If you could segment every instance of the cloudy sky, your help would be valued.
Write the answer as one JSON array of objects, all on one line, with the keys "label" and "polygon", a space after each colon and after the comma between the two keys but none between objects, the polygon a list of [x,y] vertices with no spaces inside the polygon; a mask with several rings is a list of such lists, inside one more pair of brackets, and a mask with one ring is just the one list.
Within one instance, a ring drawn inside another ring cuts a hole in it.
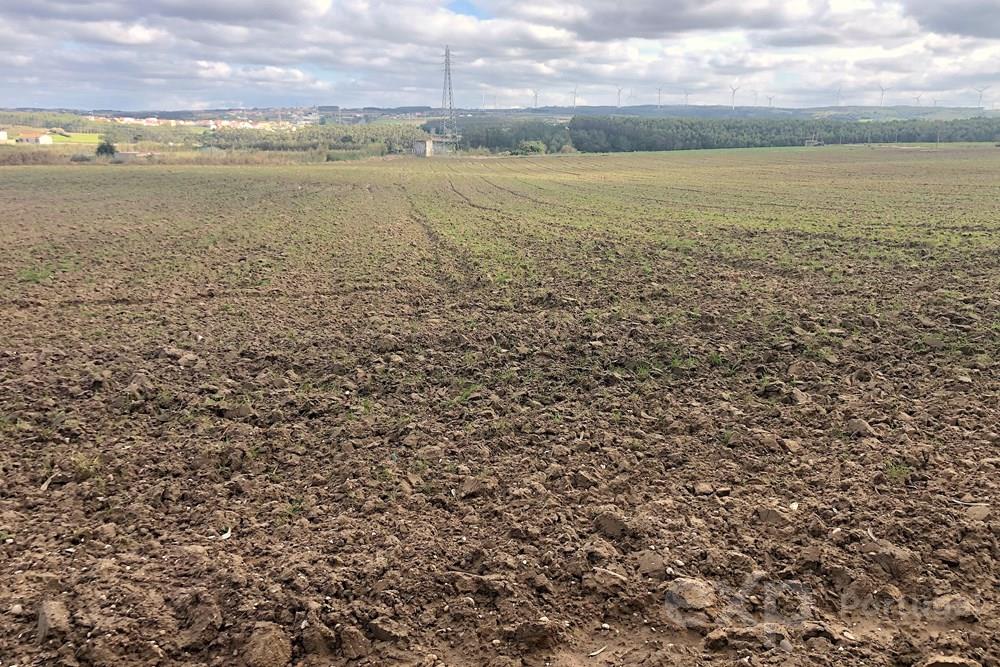
[{"label": "cloudy sky", "polygon": [[685,89],[692,104],[728,104],[731,86],[738,86],[737,104],[798,106],[834,104],[840,87],[844,104],[878,104],[884,86],[886,104],[924,104],[976,106],[980,87],[992,85],[983,98],[987,109],[1000,99],[1000,0],[358,0],[0,0],[0,107],[26,106],[135,109],[160,109],[323,104],[395,106],[440,104],[443,45],[453,48],[456,103],[461,106],[528,106],[537,88],[541,105],[568,104],[575,86],[580,104],[615,104],[621,86],[623,104],[656,103],[658,87],[664,103],[683,103]]}]

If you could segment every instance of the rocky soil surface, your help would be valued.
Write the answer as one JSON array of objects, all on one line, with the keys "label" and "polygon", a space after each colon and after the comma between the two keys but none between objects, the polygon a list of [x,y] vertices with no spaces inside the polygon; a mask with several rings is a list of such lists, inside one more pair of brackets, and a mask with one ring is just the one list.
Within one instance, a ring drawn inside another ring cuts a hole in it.
[{"label": "rocky soil surface", "polygon": [[[636,156],[376,163],[324,169],[75,168],[4,171],[16,187],[0,192],[0,233],[9,251],[0,262],[0,665],[411,665],[415,666],[746,665],[1000,666],[1000,318],[997,193],[981,155],[882,155],[846,150],[737,158]],[[956,243],[930,242],[893,212],[904,209],[940,229],[961,220]],[[762,169],[772,194],[758,194]],[[100,203],[81,195],[108,192]]]}]

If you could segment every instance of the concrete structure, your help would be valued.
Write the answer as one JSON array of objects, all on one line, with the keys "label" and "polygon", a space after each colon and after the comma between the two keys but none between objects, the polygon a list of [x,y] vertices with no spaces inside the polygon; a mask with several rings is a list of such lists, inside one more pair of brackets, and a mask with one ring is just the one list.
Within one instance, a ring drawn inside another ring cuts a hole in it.
[{"label": "concrete structure", "polygon": [[8,134],[6,130],[0,130],[0,143],[8,141]]},{"label": "concrete structure", "polygon": [[434,153],[434,144],[433,140],[429,139],[427,140],[419,140],[413,142],[413,154],[419,157],[432,157]]}]

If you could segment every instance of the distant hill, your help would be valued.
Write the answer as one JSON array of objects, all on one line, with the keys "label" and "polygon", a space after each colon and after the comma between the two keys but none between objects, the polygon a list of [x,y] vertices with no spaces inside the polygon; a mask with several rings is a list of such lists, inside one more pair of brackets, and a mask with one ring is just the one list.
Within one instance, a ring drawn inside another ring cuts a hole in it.
[{"label": "distant hill", "polygon": [[719,105],[704,106],[698,105],[643,105],[639,106],[616,107],[612,106],[542,107],[536,109],[469,111],[486,115],[513,113],[532,116],[609,116],[695,118],[719,119],[730,118],[755,119],[779,119],[863,121],[922,120],[957,120],[985,116],[1000,116],[1000,112],[988,111],[971,107],[894,106],[879,107],[853,106],[802,108],[790,108],[755,106],[739,106],[735,108]]},{"label": "distant hill", "polygon": [[[457,114],[467,117],[537,119],[561,119],[566,121],[573,116],[615,116],[656,118],[745,119],[774,119],[868,121],[916,120],[960,120],[978,117],[1000,117],[1000,112],[972,107],[894,106],[877,107],[865,106],[844,106],[805,108],[792,108],[757,106],[738,106],[734,109],[724,105],[637,105],[620,107],[610,106],[548,106],[535,108],[481,109],[456,109]],[[21,108],[0,110],[9,112],[54,113],[109,116],[156,117],[163,119],[189,120],[235,116],[275,116],[279,111],[326,114],[336,111],[347,114],[363,114],[369,117],[392,116],[430,116],[439,110],[426,106],[341,108],[325,105],[320,107],[183,110],[146,110],[136,111]]]}]

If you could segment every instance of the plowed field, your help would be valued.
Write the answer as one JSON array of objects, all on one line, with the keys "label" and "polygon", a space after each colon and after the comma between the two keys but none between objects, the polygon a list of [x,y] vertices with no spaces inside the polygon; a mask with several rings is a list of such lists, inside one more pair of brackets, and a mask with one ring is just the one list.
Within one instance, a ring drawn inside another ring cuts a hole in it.
[{"label": "plowed field", "polygon": [[0,172],[0,665],[155,665],[686,666],[697,665],[1000,666],[1000,151],[994,147],[789,149],[535,158],[399,160],[305,167],[25,166]]}]

